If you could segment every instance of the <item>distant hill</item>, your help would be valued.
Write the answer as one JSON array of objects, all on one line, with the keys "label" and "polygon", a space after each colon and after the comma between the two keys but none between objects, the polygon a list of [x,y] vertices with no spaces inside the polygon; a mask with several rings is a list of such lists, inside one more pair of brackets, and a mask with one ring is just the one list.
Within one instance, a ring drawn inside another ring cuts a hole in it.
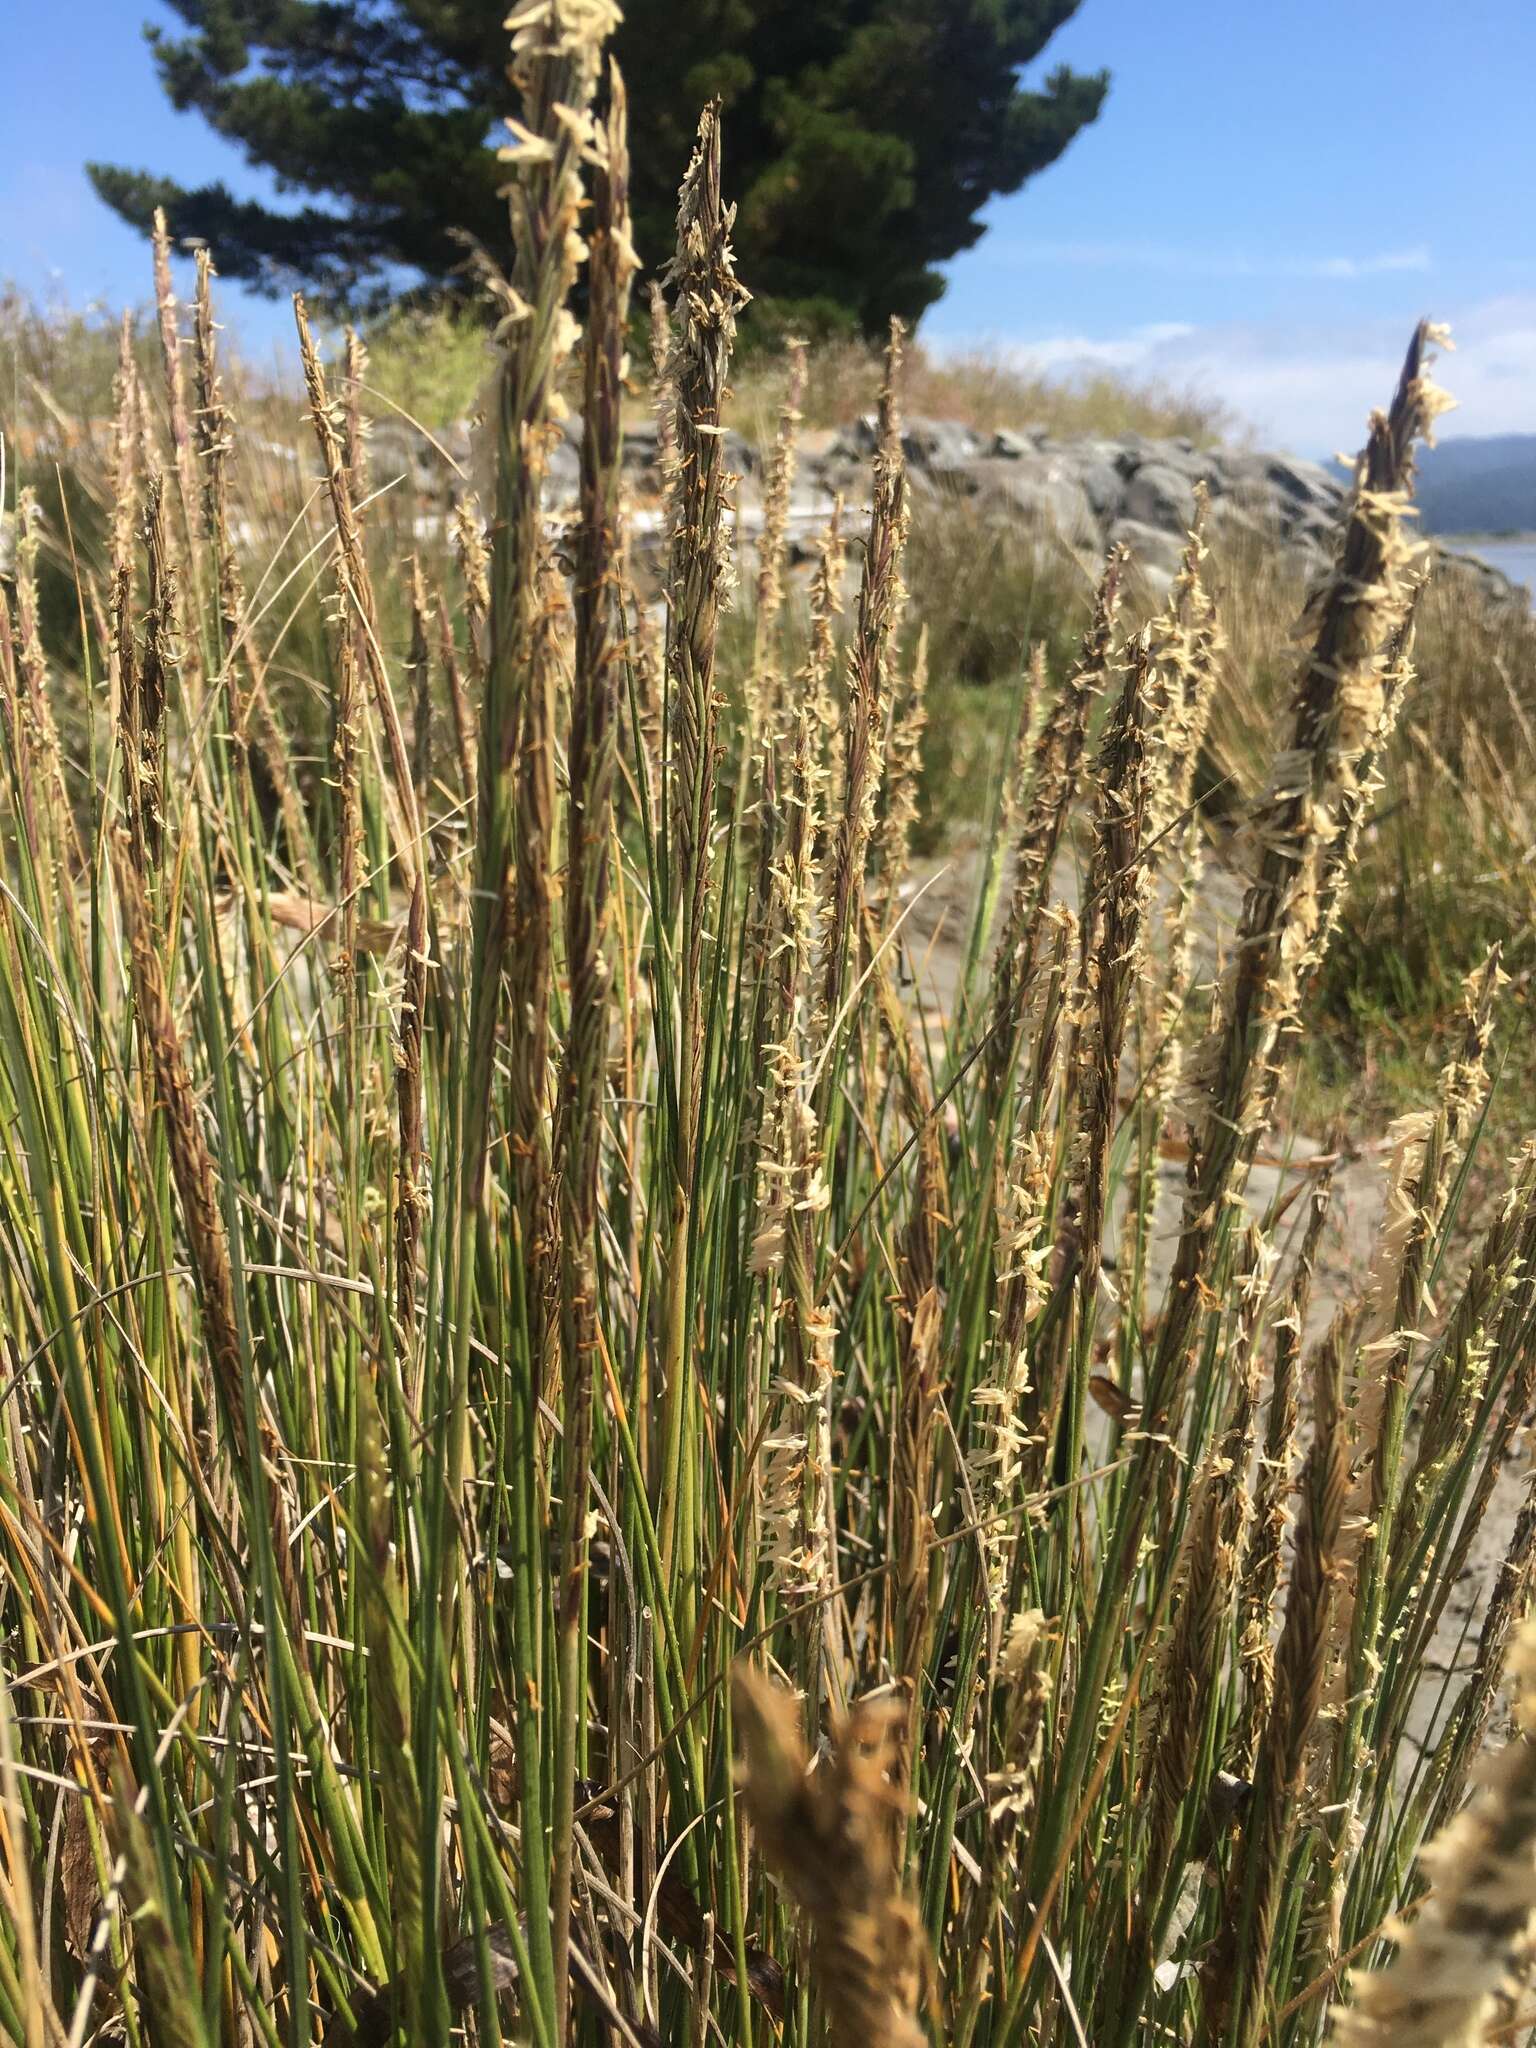
[{"label": "distant hill", "polygon": [[1422,530],[1432,534],[1536,532],[1536,434],[1455,438],[1421,455],[1415,495],[1421,510]]}]

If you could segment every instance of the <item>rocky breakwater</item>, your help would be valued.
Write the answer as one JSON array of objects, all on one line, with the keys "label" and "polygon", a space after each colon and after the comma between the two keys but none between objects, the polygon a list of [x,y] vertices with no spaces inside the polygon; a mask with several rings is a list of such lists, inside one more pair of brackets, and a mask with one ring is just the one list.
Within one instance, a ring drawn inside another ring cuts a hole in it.
[{"label": "rocky breakwater", "polygon": [[[958,504],[984,521],[1027,530],[1047,549],[1064,549],[1088,563],[1123,544],[1152,596],[1160,596],[1175,574],[1201,482],[1209,490],[1211,538],[1220,550],[1248,544],[1282,547],[1307,579],[1325,566],[1347,482],[1342,472],[1294,456],[1237,445],[1200,446],[1188,438],[1056,438],[1043,429],[1006,427],[985,431],[953,420],[913,417],[902,431],[914,517],[921,519]],[[787,526],[791,557],[807,560],[836,493],[857,507],[867,496],[876,429],[872,415],[841,428],[804,433]],[[451,500],[480,469],[487,439],[460,422],[429,440],[394,420],[376,427],[372,445],[375,478],[397,473],[419,505]],[[624,467],[634,496],[632,531],[642,557],[662,532],[655,421],[637,412],[625,432]],[[549,466],[549,502],[558,520],[574,516],[581,422],[574,416],[565,422]],[[727,456],[740,477],[738,524],[748,542],[761,522],[761,464],[756,449],[731,432]],[[1527,601],[1500,572],[1472,557],[1445,553],[1444,560],[1492,601]]]},{"label": "rocky breakwater", "polygon": [[[1344,484],[1322,466],[1287,456],[1238,448],[1200,447],[1187,438],[1058,439],[1042,430],[1004,428],[985,434],[949,421],[909,420],[904,436],[913,488],[918,496],[969,499],[984,517],[1020,521],[1077,553],[1098,557],[1113,545],[1123,545],[1148,584],[1160,589],[1172,578],[1195,510],[1197,483],[1208,487],[1214,536],[1278,542],[1321,567],[1333,531]],[[854,432],[836,437],[821,466],[824,485],[844,481],[833,473],[866,459],[873,423],[860,422]]]},{"label": "rocky breakwater", "polygon": [[[953,421],[915,417],[905,424],[903,439],[914,501],[964,501],[985,519],[1024,525],[1042,539],[1086,558],[1100,558],[1110,546],[1123,545],[1152,594],[1162,595],[1175,573],[1194,511],[1196,486],[1203,483],[1209,493],[1211,537],[1219,549],[1251,544],[1284,549],[1307,581],[1327,565],[1348,480],[1342,471],[1287,454],[1236,445],[1199,446],[1190,438],[1056,438],[1043,429],[1004,427],[986,433]],[[823,495],[839,489],[854,497],[874,446],[873,417],[831,436],[809,437],[801,472]],[[1492,565],[1435,544],[1437,556],[1450,572],[1469,581],[1487,601],[1525,603],[1524,596]]]}]

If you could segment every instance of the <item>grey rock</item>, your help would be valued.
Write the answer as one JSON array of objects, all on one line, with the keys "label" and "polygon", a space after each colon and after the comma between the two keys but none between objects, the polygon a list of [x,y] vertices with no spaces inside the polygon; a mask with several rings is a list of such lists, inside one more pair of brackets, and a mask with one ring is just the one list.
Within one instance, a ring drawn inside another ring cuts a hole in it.
[{"label": "grey rock", "polygon": [[1334,509],[1344,495],[1344,484],[1320,465],[1296,458],[1268,453],[1251,453],[1227,458],[1226,468],[1235,486],[1254,484],[1276,498]]},{"label": "grey rock", "polygon": [[1518,586],[1503,572],[1474,553],[1450,549],[1435,541],[1431,541],[1434,573],[1474,593],[1482,601],[1496,606],[1511,605],[1523,612],[1531,610],[1531,592],[1523,586]]},{"label": "grey rock", "polygon": [[830,453],[805,470],[806,480],[828,500],[840,494],[848,506],[853,507],[867,499],[870,486],[870,473],[867,460],[857,461]]},{"label": "grey rock", "polygon": [[955,471],[983,453],[984,441],[974,430],[955,422],[916,417],[904,421],[902,432],[902,446],[908,462],[914,467],[934,472]]},{"label": "grey rock", "polygon": [[1103,524],[1117,508],[1125,485],[1111,464],[1101,460],[1084,460],[1080,446],[1069,443],[1048,443],[1011,457],[991,454],[951,470],[927,472],[931,480],[957,497],[986,499],[996,508],[1011,508],[1056,526],[1076,545],[1101,545]]},{"label": "grey rock", "polygon": [[[911,507],[928,502],[948,503],[974,495],[959,473],[946,472],[942,477],[908,465],[905,477],[906,498]],[[871,502],[870,472],[867,466],[849,472],[847,481],[841,486],[846,503],[861,521],[867,517]]]},{"label": "grey rock", "polygon": [[[632,474],[655,470],[659,440],[659,423],[653,415],[640,415],[626,420],[623,439],[622,467]],[[758,466],[757,453],[744,438],[733,430],[727,430],[725,437],[725,458],[730,471],[743,476],[755,474]],[[579,427],[576,442],[579,447]]]},{"label": "grey rock", "polygon": [[366,437],[371,482],[375,488],[397,487],[411,497],[447,500],[465,488],[472,474],[475,453],[474,430],[468,421],[454,421],[429,433],[404,420],[394,417],[373,422]]},{"label": "grey rock", "polygon": [[557,504],[574,503],[580,494],[580,459],[578,449],[569,439],[563,438],[551,449],[546,477],[546,490],[550,499]]},{"label": "grey rock", "polygon": [[1011,465],[981,483],[979,494],[983,507],[994,514],[1016,518],[1056,536],[1072,548],[1099,548],[1101,531],[1083,486],[1069,473],[1050,474],[1033,467],[1027,474]]},{"label": "grey rock", "polygon": [[1122,518],[1113,525],[1108,536],[1111,545],[1125,546],[1133,564],[1148,584],[1160,590],[1165,589],[1177,572],[1182,552],[1182,543],[1179,536],[1130,518]]},{"label": "grey rock", "polygon": [[[903,421],[902,448],[911,469],[927,472],[957,472],[986,451],[987,438],[958,422],[915,416]],[[835,460],[867,462],[878,446],[878,420],[875,414],[865,414],[838,433],[828,453]]]},{"label": "grey rock", "polygon": [[839,431],[827,451],[829,460],[846,462],[867,460],[877,447],[878,429],[876,415],[866,413]]},{"label": "grey rock", "polygon": [[[1066,547],[1089,559],[1117,540],[1127,544],[1145,587],[1160,594],[1176,571],[1195,506],[1195,483],[1205,479],[1211,495],[1211,533],[1218,545],[1281,547],[1307,575],[1326,567],[1335,543],[1344,479],[1319,465],[1273,451],[1197,447],[1189,437],[1058,438],[1027,424],[980,434],[961,422],[919,416],[906,422],[903,437],[911,496],[922,517],[942,517],[944,505],[961,499],[991,522],[1016,524],[1045,562]],[[831,494],[842,493],[855,523],[868,500],[878,421],[869,413],[836,432],[807,435],[801,462],[802,516],[792,522],[791,549],[797,560],[812,555]],[[642,414],[627,424],[624,462],[636,479],[655,485],[656,421]],[[428,478],[442,463],[405,430],[391,444],[381,426],[376,443],[376,474],[384,469],[386,453]],[[552,464],[551,495],[562,502],[574,498],[580,421],[568,420]],[[1469,587],[1525,604],[1526,598],[1485,565],[1463,559],[1456,570]],[[734,433],[726,445],[730,467],[745,476],[758,466],[752,450]],[[755,495],[749,489],[743,499],[743,533],[753,531]]]},{"label": "grey rock", "polygon": [[1305,508],[1287,523],[1282,518],[1282,531],[1286,540],[1326,550],[1331,546],[1336,530],[1336,521],[1328,512],[1315,508]]},{"label": "grey rock", "polygon": [[1195,496],[1193,482],[1188,476],[1166,464],[1148,462],[1139,468],[1126,486],[1122,509],[1123,520],[1174,533],[1186,532],[1195,515]]},{"label": "grey rock", "polygon": [[1221,461],[1214,451],[1198,448],[1186,438],[1152,444],[1147,461],[1182,475],[1191,482],[1204,481],[1215,495],[1225,488],[1226,480]]},{"label": "grey rock", "polygon": [[1020,460],[1032,457],[1047,438],[1037,430],[1021,430],[1002,428],[993,435],[989,452],[994,459]]},{"label": "grey rock", "polygon": [[1100,518],[1107,517],[1120,505],[1126,482],[1141,463],[1140,451],[1128,451],[1123,444],[1111,440],[1083,438],[1063,441],[1049,440],[1042,442],[1042,450],[1069,469],[1083,485]]},{"label": "grey rock", "polygon": [[626,468],[640,467],[654,461],[659,437],[658,422],[653,415],[643,414],[625,419],[623,437],[623,461]]},{"label": "grey rock", "polygon": [[1121,510],[1127,486],[1125,479],[1112,461],[1099,456],[1088,455],[1079,458],[1074,467],[1074,474],[1085,492],[1096,516],[1102,521],[1112,520]]},{"label": "grey rock", "polygon": [[1330,507],[1337,506],[1346,494],[1346,485],[1341,479],[1322,466],[1297,458],[1273,458],[1267,471],[1271,482],[1283,489],[1303,491],[1314,500]]},{"label": "grey rock", "polygon": [[816,563],[819,559],[821,543],[826,524],[825,516],[819,513],[812,517],[792,515],[786,527],[785,542],[787,559],[792,566],[802,566]]},{"label": "grey rock", "polygon": [[1257,497],[1246,499],[1233,496],[1225,496],[1213,502],[1211,514],[1211,530],[1214,537],[1230,542],[1241,540],[1272,545],[1279,536],[1278,523],[1273,515],[1273,508]]},{"label": "grey rock", "polygon": [[908,484],[919,490],[929,489],[941,496],[947,495],[960,498],[973,498],[982,490],[993,471],[993,459],[985,458],[979,461],[908,470]]}]

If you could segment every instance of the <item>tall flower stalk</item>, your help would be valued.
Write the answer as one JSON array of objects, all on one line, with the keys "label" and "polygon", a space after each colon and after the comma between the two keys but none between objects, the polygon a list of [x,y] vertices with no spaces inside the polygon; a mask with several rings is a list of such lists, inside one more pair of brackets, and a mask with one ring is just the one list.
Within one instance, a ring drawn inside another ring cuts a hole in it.
[{"label": "tall flower stalk", "polygon": [[[503,353],[496,394],[496,537],[489,573],[488,650],[480,722],[470,973],[461,1086],[454,1331],[435,1405],[443,1434],[446,1515],[462,1511],[469,1474],[471,1337],[478,1263],[488,1246],[487,1169],[493,1137],[493,1087],[508,965],[515,966],[519,997],[533,1009],[532,1029],[518,1029],[512,1108],[517,1165],[511,1256],[519,1268],[509,1322],[525,1334],[509,1363],[506,1463],[520,1571],[512,1631],[521,1684],[517,1719],[525,1754],[536,1754],[540,1738],[535,1688],[544,1653],[540,1601],[530,1577],[540,1545],[538,1405],[547,1365],[540,1333],[548,1223],[548,1138],[544,1126],[544,1056],[547,1040],[549,879],[554,858],[547,586],[542,570],[542,498],[557,380],[577,335],[567,302],[581,258],[582,169],[597,135],[590,111],[604,44],[618,17],[608,0],[538,0],[509,17],[521,115],[511,126],[509,199],[516,261],[501,300]],[[550,2029],[563,2002],[564,1964],[556,1961],[549,1917],[551,1877],[541,1776],[530,1770],[522,1777],[523,1877],[536,2001]],[[440,1565],[445,1590],[463,1584],[446,1541]],[[538,943],[511,956],[514,935]]]},{"label": "tall flower stalk", "polygon": [[663,1561],[674,1587],[692,1585],[696,1568],[690,1405],[692,1384],[690,1284],[704,1091],[707,924],[712,891],[715,762],[718,724],[716,673],[718,621],[730,580],[726,518],[731,481],[721,420],[737,315],[745,296],[736,278],[729,240],[735,213],[722,199],[721,109],[712,104],[701,119],[696,148],[679,196],[677,249],[669,274],[676,308],[670,365],[676,472],[668,585],[667,679],[672,713],[670,827],[676,844],[671,898],[676,922],[676,1101],[662,1362],[665,1407],[658,1521]]},{"label": "tall flower stalk", "polygon": [[565,1429],[562,1538],[563,1582],[558,1606],[560,1738],[554,1816],[553,1927],[557,2033],[563,2033],[569,2005],[569,1961],[574,1805],[586,1686],[583,1665],[594,1388],[599,1338],[599,1185],[609,1052],[611,968],[606,953],[611,887],[611,846],[623,654],[620,611],[622,412],[625,332],[631,282],[636,270],[628,206],[627,105],[617,68],[610,75],[609,106],[596,134],[581,464],[581,510],[575,576],[575,662],[571,699],[564,951],[569,992],[560,1092],[558,1163],[561,1246],[561,1341]]}]

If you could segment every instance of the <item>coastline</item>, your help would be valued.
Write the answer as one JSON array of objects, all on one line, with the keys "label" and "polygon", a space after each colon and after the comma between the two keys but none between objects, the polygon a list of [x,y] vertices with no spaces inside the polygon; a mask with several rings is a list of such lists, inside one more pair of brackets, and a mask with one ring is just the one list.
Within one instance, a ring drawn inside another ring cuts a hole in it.
[{"label": "coastline", "polygon": [[1433,535],[1438,545],[1456,554],[1472,556],[1504,575],[1511,583],[1527,590],[1536,606],[1536,533],[1491,534],[1459,533]]}]

